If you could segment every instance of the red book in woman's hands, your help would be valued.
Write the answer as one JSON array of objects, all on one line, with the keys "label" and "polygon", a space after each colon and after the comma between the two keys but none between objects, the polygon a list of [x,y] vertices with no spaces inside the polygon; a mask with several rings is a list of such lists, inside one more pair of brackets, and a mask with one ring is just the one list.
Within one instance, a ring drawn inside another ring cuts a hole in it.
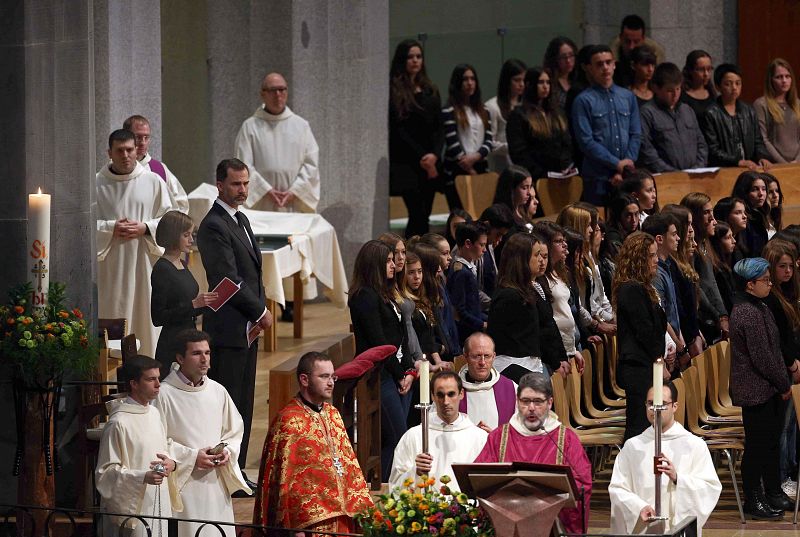
[{"label": "red book in woman's hands", "polygon": [[215,301],[207,306],[214,311],[218,311],[232,296],[238,292],[241,287],[241,283],[235,283],[227,277],[224,277],[212,292],[217,293],[218,297],[216,301]]}]

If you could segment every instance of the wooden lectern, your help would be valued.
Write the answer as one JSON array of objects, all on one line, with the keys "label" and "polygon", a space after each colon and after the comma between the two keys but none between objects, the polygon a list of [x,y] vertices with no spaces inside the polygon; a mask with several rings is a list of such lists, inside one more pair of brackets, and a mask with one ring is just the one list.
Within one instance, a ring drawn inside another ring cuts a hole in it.
[{"label": "wooden lectern", "polygon": [[462,492],[479,499],[481,505],[490,517],[497,535],[512,537],[548,537],[562,508],[574,508],[579,495],[570,467],[563,465],[556,465],[513,462],[508,463],[490,463],[456,464],[452,466]]}]

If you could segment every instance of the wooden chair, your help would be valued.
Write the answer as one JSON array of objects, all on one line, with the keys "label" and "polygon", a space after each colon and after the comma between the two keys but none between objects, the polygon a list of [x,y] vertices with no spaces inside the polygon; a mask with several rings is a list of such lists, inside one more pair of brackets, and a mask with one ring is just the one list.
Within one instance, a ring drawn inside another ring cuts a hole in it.
[{"label": "wooden chair", "polygon": [[107,339],[120,340],[128,334],[128,323],[126,318],[98,318],[98,328],[100,337],[106,337]]},{"label": "wooden chair", "polygon": [[583,404],[591,418],[603,418],[625,416],[625,408],[604,409],[604,410],[597,409],[594,404],[593,383],[594,376],[593,373],[593,363],[594,359],[592,353],[589,349],[584,349],[581,354],[584,357],[585,367],[581,380]]},{"label": "wooden chair", "polygon": [[686,406],[686,388],[683,379],[677,378],[672,381],[678,394],[678,398],[677,407],[674,416],[675,421],[683,425],[685,424]]},{"label": "wooden chair", "polygon": [[570,407],[570,415],[572,419],[577,425],[588,428],[607,427],[624,427],[625,423],[625,416],[615,416],[600,418],[587,417],[583,414],[581,406],[581,376],[578,372],[573,359],[570,362],[572,367],[571,371],[566,380],[566,388],[568,400]]},{"label": "wooden chair", "polygon": [[558,213],[562,208],[570,203],[580,201],[583,190],[583,180],[579,175],[564,179],[541,178],[536,180],[535,189],[541,205],[542,211],[546,214]]},{"label": "wooden chair", "polygon": [[572,420],[571,411],[571,407],[564,380],[559,373],[554,373],[551,377],[551,382],[553,390],[553,400],[554,398],[553,410],[557,415],[561,423],[576,433],[584,445],[621,445],[624,434],[624,429],[617,427],[600,427],[588,428],[574,425]]},{"label": "wooden chair", "polygon": [[719,386],[718,396],[721,403],[725,406],[730,407],[734,406],[731,399],[730,392],[730,346],[728,341],[720,341],[718,344]]},{"label": "wooden chair", "polygon": [[499,175],[494,172],[485,173],[473,176],[469,175],[460,175],[455,178],[455,186],[465,210],[476,220],[480,217],[481,213],[492,204],[497,186]]},{"label": "wooden chair", "polygon": [[743,427],[713,427],[709,423],[701,427],[701,414],[705,413],[704,405],[703,401],[700,397],[700,390],[697,367],[693,364],[683,372],[682,377],[686,386],[686,418],[687,430],[709,442],[716,440],[744,439]]},{"label": "wooden chair", "polygon": [[686,429],[705,441],[710,451],[724,454],[733,485],[740,516],[741,522],[745,524],[745,519],[735,471],[734,459],[737,453],[744,450],[744,435],[740,428],[722,428],[712,429],[704,428],[699,425],[699,414],[703,403],[697,395],[699,391],[697,369],[694,365],[685,370],[682,377],[686,387],[684,391],[685,395],[686,417]]},{"label": "wooden chair", "polygon": [[706,407],[708,375],[708,349],[692,359],[692,363],[697,368],[698,390],[696,393],[700,402],[699,412],[700,421],[705,424],[714,425],[741,425],[741,414],[733,413],[732,408],[727,415],[713,415],[708,412]]},{"label": "wooden chair", "polygon": [[609,368],[609,372],[610,382],[613,393],[619,397],[624,398],[625,396],[625,390],[620,387],[617,382],[616,368],[618,357],[618,343],[616,335],[613,335],[608,338],[607,354],[606,355]]},{"label": "wooden chair", "polygon": [[711,411],[719,415],[741,416],[741,407],[730,405],[725,405],[722,401],[720,396],[721,390],[720,386],[722,377],[720,367],[722,350],[719,342],[709,348],[709,352],[707,356],[707,373],[708,377],[707,392],[707,398]]},{"label": "wooden chair", "polygon": [[594,355],[596,368],[594,366],[595,376],[595,381],[597,388],[598,394],[602,403],[609,408],[626,408],[626,403],[624,398],[613,398],[606,393],[606,385],[605,381],[606,367],[607,362],[606,358],[607,352],[607,346],[603,342],[594,345]]},{"label": "wooden chair", "polygon": [[464,355],[463,354],[458,356],[454,357],[454,362],[453,371],[457,373],[466,365],[466,359]]}]

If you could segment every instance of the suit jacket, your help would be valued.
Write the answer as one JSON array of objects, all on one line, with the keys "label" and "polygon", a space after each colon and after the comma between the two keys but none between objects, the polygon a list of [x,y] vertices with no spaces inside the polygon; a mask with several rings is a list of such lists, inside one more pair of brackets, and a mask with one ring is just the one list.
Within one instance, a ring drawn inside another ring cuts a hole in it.
[{"label": "suit jacket", "polygon": [[261,317],[265,308],[265,293],[262,282],[261,254],[254,249],[255,238],[248,220],[244,222],[249,241],[244,231],[222,206],[215,202],[199,226],[197,240],[210,291],[225,277],[242,284],[240,289],[217,313],[210,310],[204,313],[203,329],[211,335],[213,343],[217,346],[232,347],[247,347],[245,330],[248,321],[254,322]]}]

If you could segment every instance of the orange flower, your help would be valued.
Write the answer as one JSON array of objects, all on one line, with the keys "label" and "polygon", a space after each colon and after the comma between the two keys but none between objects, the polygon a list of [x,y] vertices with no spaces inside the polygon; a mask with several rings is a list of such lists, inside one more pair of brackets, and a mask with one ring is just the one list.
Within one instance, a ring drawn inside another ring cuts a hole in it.
[{"label": "orange flower", "polygon": [[81,319],[83,318],[83,315],[81,311],[77,308],[76,308],[72,310],[73,315],[78,318]]},{"label": "orange flower", "polygon": [[58,316],[64,319],[66,319],[69,317],[69,313],[63,310],[58,312]]},{"label": "orange flower", "polygon": [[15,323],[15,319],[11,317],[10,317],[5,321],[10,325],[14,325]]},{"label": "orange flower", "polygon": [[20,314],[24,312],[24,308],[21,306],[16,306],[15,305],[14,310],[17,314]]}]

